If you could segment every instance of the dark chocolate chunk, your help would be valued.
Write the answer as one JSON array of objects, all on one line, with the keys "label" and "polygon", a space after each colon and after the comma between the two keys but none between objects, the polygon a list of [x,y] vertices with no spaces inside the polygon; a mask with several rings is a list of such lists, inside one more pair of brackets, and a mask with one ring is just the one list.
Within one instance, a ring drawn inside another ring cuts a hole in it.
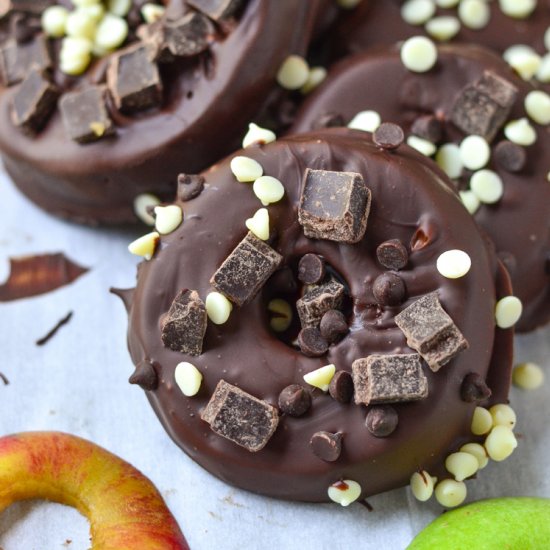
[{"label": "dark chocolate chunk", "polygon": [[59,106],[65,129],[70,138],[79,143],[87,143],[95,141],[114,132],[114,127],[106,107],[106,88],[103,86],[92,86],[81,91],[72,92],[64,94],[60,101]]},{"label": "dark chocolate chunk", "polygon": [[137,365],[134,373],[130,376],[129,380],[130,384],[134,384],[139,386],[146,391],[152,391],[158,388],[158,376],[154,364],[149,360],[143,360]]},{"label": "dark chocolate chunk", "polygon": [[302,191],[299,208],[299,221],[304,229],[304,233],[307,237],[349,243],[356,243],[361,240],[366,230],[371,200],[371,193],[360,174],[352,172],[340,172],[321,170],[313,170],[308,168],[305,172],[302,185]]},{"label": "dark chocolate chunk", "polygon": [[42,35],[38,35],[32,40],[23,44],[18,44],[15,39],[9,40],[0,47],[0,76],[3,85],[7,87],[15,84],[25,79],[33,68],[41,73],[51,67],[51,59],[48,48],[46,38]]},{"label": "dark chocolate chunk", "polygon": [[307,292],[302,298],[298,300],[296,305],[301,324],[303,328],[314,327],[318,327],[323,316],[328,311],[334,309],[339,309],[342,305],[344,294],[344,286],[337,281],[333,279],[327,283],[314,287]]},{"label": "dark chocolate chunk", "polygon": [[483,76],[475,83],[464,88],[456,99],[451,112],[451,120],[457,127],[467,134],[474,134],[484,137],[488,142],[492,141],[506,120],[516,99],[518,90],[515,86],[503,78],[490,71],[485,71]]},{"label": "dark chocolate chunk", "polygon": [[386,437],[393,433],[397,427],[398,423],[398,414],[394,407],[390,405],[381,405],[370,408],[367,414],[365,423],[369,432],[376,437]]},{"label": "dark chocolate chunk", "polygon": [[309,327],[301,330],[298,336],[298,344],[302,353],[309,357],[319,357],[325,354],[328,350],[329,344],[321,335],[320,331],[317,328]]},{"label": "dark chocolate chunk", "polygon": [[345,316],[341,311],[332,309],[326,312],[321,319],[319,329],[320,327],[320,332],[323,338],[330,344],[334,343],[341,339],[347,333],[349,329]]},{"label": "dark chocolate chunk", "polygon": [[266,445],[278,426],[279,418],[277,409],[273,406],[224,381],[220,380],[208,404],[201,414],[201,419],[210,424],[211,429],[219,435],[228,439],[251,452],[258,452]]},{"label": "dark chocolate chunk", "polygon": [[20,85],[13,98],[12,120],[14,124],[29,133],[36,133],[43,129],[55,108],[59,94],[58,90],[47,80],[43,77],[40,71],[36,69],[32,69],[30,73]]},{"label": "dark chocolate chunk", "polygon": [[187,3],[210,18],[216,21],[221,21],[235,16],[239,10],[244,4],[244,0],[188,0]]},{"label": "dark chocolate chunk", "polygon": [[432,143],[437,144],[441,142],[443,138],[443,124],[435,115],[424,115],[415,119],[411,127],[411,133],[414,135],[429,141]]},{"label": "dark chocolate chunk", "polygon": [[492,393],[485,380],[478,373],[470,373],[464,377],[461,387],[461,397],[463,401],[470,403],[474,402],[478,403],[484,401],[490,397]]},{"label": "dark chocolate chunk", "polygon": [[498,166],[507,171],[512,173],[521,171],[525,166],[527,159],[526,150],[521,146],[507,140],[503,140],[496,146],[493,152],[494,158]]},{"label": "dark chocolate chunk", "polygon": [[325,275],[325,263],[322,257],[315,254],[305,254],[300,260],[298,267],[298,279],[302,282],[309,285],[320,283],[323,279]]},{"label": "dark chocolate chunk", "polygon": [[159,106],[162,99],[162,84],[157,64],[153,61],[154,49],[150,45],[137,43],[113,55],[107,73],[107,83],[117,109],[123,112],[131,113]]},{"label": "dark chocolate chunk", "polygon": [[203,342],[207,326],[207,313],[203,302],[196,291],[192,291],[185,289],[180,292],[174,299],[167,313],[161,320],[161,336],[164,346],[178,352],[195,356],[199,356],[202,352]]},{"label": "dark chocolate chunk", "polygon": [[341,127],[345,126],[344,118],[341,114],[335,113],[325,113],[318,118],[312,125],[312,130],[334,127]]},{"label": "dark chocolate chunk", "polygon": [[163,27],[164,37],[164,45],[173,56],[182,57],[188,57],[196,55],[206,50],[209,44],[209,37],[214,31],[212,23],[203,15],[195,12],[191,12],[176,20],[172,20],[166,21]]},{"label": "dark chocolate chunk", "polygon": [[403,279],[394,273],[388,272],[382,274],[376,278],[373,284],[373,294],[376,301],[379,305],[386,306],[396,306],[401,304],[405,299],[406,291],[406,287]]},{"label": "dark chocolate chunk", "polygon": [[333,462],[337,460],[341,454],[342,444],[342,433],[332,433],[324,431],[318,431],[310,438],[310,446],[314,454],[322,460],[329,462]]},{"label": "dark chocolate chunk", "polygon": [[433,371],[437,371],[460,352],[468,348],[468,343],[449,315],[445,312],[440,303],[436,291],[420,298],[396,316],[395,321],[397,325],[403,332],[407,339],[407,344],[421,355]]},{"label": "dark chocolate chunk", "polygon": [[298,384],[293,384],[284,388],[281,392],[278,399],[278,405],[282,413],[294,417],[299,417],[306,413],[311,408],[311,395],[307,389]]},{"label": "dark chocolate chunk", "polygon": [[177,194],[178,200],[185,202],[197,197],[204,189],[205,178],[203,176],[197,175],[179,174],[177,180]]},{"label": "dark chocolate chunk", "polygon": [[407,354],[405,355],[372,355],[366,358],[355,360],[352,365],[354,388],[354,398],[356,404],[379,404],[415,401],[428,397],[428,382],[422,368],[419,354]]},{"label": "dark chocolate chunk", "polygon": [[267,244],[249,232],[231,253],[212,277],[210,283],[220,292],[237,305],[241,306],[254,298],[257,293],[282,262],[283,257]]},{"label": "dark chocolate chunk", "polygon": [[377,248],[376,252],[378,260],[383,267],[393,270],[399,270],[404,268],[408,262],[408,253],[406,247],[397,239],[392,239],[380,244]]},{"label": "dark chocolate chunk", "polygon": [[24,44],[30,42],[34,36],[41,28],[39,23],[31,19],[28,14],[19,12],[14,14],[11,18],[10,22],[11,34],[15,39],[18,44]]},{"label": "dark chocolate chunk", "polygon": [[353,396],[354,392],[353,379],[350,373],[339,369],[334,375],[329,385],[329,393],[332,398],[341,403],[346,404],[350,402]]},{"label": "dark chocolate chunk", "polygon": [[403,143],[405,138],[404,133],[401,127],[392,123],[383,123],[373,132],[373,140],[376,145],[383,149],[390,150],[395,150]]}]

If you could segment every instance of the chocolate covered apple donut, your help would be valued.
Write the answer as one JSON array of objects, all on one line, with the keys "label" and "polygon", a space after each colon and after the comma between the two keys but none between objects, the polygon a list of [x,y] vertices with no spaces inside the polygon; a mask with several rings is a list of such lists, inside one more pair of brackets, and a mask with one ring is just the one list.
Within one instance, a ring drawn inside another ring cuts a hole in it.
[{"label": "chocolate covered apple donut", "polygon": [[128,349],[137,368],[130,381],[141,386],[169,435],[194,460],[221,479],[248,490],[280,498],[317,502],[331,499],[345,505],[357,499],[407,484],[416,471],[449,478],[443,465],[447,456],[478,437],[471,432],[472,417],[490,415],[482,405],[505,402],[509,388],[512,334],[509,328],[517,318],[506,274],[443,174],[432,161],[392,137],[374,143],[368,133],[336,128],[287,138],[266,144],[254,143],[198,176],[182,176],[178,200],[172,205],[155,208],[156,230],[130,245],[130,250],[149,259],[140,265],[136,290],[120,291],[129,311]]}]

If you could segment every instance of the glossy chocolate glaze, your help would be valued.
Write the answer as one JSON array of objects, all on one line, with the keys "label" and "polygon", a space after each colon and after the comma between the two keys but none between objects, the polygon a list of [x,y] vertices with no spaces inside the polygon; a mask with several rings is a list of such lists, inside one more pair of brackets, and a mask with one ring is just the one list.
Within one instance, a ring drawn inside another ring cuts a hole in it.
[{"label": "glossy chocolate glaze", "polygon": [[[152,192],[169,201],[174,194],[176,178],[179,172],[196,173],[238,147],[248,123],[255,120],[261,110],[276,99],[278,87],[274,78],[284,59],[291,54],[305,55],[318,12],[327,0],[309,0],[305,2],[293,0],[250,0],[236,27],[224,40],[216,40],[210,49],[210,58],[207,63],[184,60],[166,67],[164,104],[161,108],[132,117],[116,116],[117,135],[88,145],[79,145],[67,136],[58,110],[43,131],[35,139],[23,135],[10,121],[10,106],[16,87],[8,89],[0,95],[0,145],[7,170],[20,189],[32,200],[45,209],[59,216],[86,223],[124,223],[136,221],[132,205],[134,197],[141,193]],[[94,72],[89,70],[86,78],[92,78]]]},{"label": "glossy chocolate glaze", "polygon": [[[449,45],[439,47],[439,59],[435,68],[427,73],[412,73],[403,66],[396,47],[386,48],[353,57],[335,66],[326,82],[305,103],[292,130],[296,132],[309,131],[323,113],[332,112],[341,114],[347,124],[361,110],[373,109],[381,115],[383,121],[394,122],[402,126],[408,136],[412,122],[420,115],[433,113],[447,121],[457,94],[464,86],[477,80],[485,70],[493,71],[518,86],[519,94],[509,119],[518,119],[527,116],[523,107],[525,95],[533,88],[515,76],[505,63],[488,51],[474,46]],[[547,270],[546,263],[550,247],[550,186],[548,182],[550,139],[548,128],[533,123],[538,137],[535,144],[527,148],[527,166],[518,173],[510,173],[498,167],[492,159],[488,167],[497,172],[504,182],[504,197],[494,205],[482,205],[475,214],[475,219],[494,241],[511,275],[515,294],[523,301],[524,313],[518,325],[518,330],[527,331],[550,320],[550,274]],[[444,141],[460,143],[465,136],[449,122]],[[492,144],[497,144],[503,136],[501,131]]]},{"label": "glossy chocolate glaze", "polygon": [[[434,163],[404,145],[394,154],[376,148],[367,134],[342,128],[286,138],[262,147],[251,147],[240,153],[260,161],[265,173],[281,180],[287,190],[281,202],[269,206],[274,248],[284,256],[285,266],[294,265],[305,253],[319,253],[347,284],[354,303],[349,314],[350,333],[322,358],[308,358],[276,337],[270,330],[266,304],[283,289],[277,272],[253,301],[241,308],[235,307],[226,325],[208,324],[202,356],[189,357],[162,347],[159,324],[177,292],[183,288],[196,289],[203,300],[211,289],[208,279],[247,232],[244,223],[261,205],[248,184],[235,182],[227,159],[205,172],[206,186],[201,196],[183,204],[184,222],[175,232],[163,238],[154,259],[139,265],[137,290],[121,293],[129,307],[129,349],[135,365],[146,359],[156,365],[160,386],[146,395],[171,438],[194,460],[221,479],[248,490],[280,498],[319,502],[328,500],[327,487],[343,477],[360,482],[364,497],[407,484],[411,474],[421,467],[442,476],[445,456],[472,438],[469,428],[474,404],[461,401],[460,388],[464,376],[472,370],[489,379],[493,392],[492,402],[506,402],[510,381],[512,330],[495,330],[494,311],[496,298],[511,291],[498,267],[497,258]],[[318,390],[313,391],[313,406],[302,418],[282,417],[277,431],[262,452],[252,453],[215,434],[199,417],[220,378],[276,406],[280,390],[293,383],[305,384],[302,375],[329,363],[350,372],[353,360],[375,353],[411,353],[393,319],[396,314],[419,296],[437,289],[441,302],[469,341],[470,348],[434,374],[424,365],[431,394],[422,402],[394,405],[399,414],[399,427],[388,439],[375,439],[365,427],[366,407],[340,403]],[[304,168],[360,172],[374,195],[365,238],[356,246],[306,238],[296,216]],[[375,305],[371,284],[384,270],[376,260],[376,246],[388,239],[399,238],[409,247],[420,229],[427,241],[424,247],[411,251],[408,267],[399,272],[407,286],[409,298],[403,306],[381,309]],[[465,249],[474,261],[468,276],[458,280],[444,279],[434,267],[440,253],[455,248]],[[327,464],[314,455],[308,444],[312,435],[320,430],[343,433],[343,451],[338,461]],[[186,399],[174,381],[175,367],[181,360],[193,363],[205,376],[198,396]]]}]

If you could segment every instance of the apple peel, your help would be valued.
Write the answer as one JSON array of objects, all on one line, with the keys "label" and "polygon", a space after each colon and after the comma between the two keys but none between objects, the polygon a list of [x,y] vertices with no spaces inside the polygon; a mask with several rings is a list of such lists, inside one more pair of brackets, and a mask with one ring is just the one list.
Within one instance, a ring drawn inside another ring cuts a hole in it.
[{"label": "apple peel", "polygon": [[29,499],[45,499],[74,507],[89,520],[93,550],[127,550],[139,548],[145,550],[189,550],[188,544],[159,492],[148,478],[127,462],[95,444],[75,436],[58,432],[28,432],[0,437],[0,513],[14,502]]}]

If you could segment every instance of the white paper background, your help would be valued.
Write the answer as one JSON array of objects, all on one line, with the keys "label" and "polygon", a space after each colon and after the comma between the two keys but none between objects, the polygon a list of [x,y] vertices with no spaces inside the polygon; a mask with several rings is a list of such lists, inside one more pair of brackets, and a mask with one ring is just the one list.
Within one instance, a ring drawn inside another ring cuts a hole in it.
[{"label": "white paper background", "polygon": [[[141,390],[126,381],[133,370],[125,345],[126,317],[121,301],[108,293],[109,287],[133,287],[136,260],[127,253],[126,245],[139,234],[131,230],[98,230],[71,225],[48,216],[25,200],[0,172],[0,283],[8,276],[8,257],[63,251],[68,257],[92,270],[72,284],[42,296],[0,305],[0,370],[10,379],[10,386],[0,385],[0,435],[29,430],[62,430],[90,439],[130,462],[152,479],[164,496],[193,549],[335,549],[357,547],[364,549],[404,549],[414,535],[442,511],[435,501],[424,505],[415,501],[404,488],[368,499],[375,511],[371,512],[356,504],[345,510],[335,505],[308,505],[287,503],[252,495],[225,485],[198,467],[172,443],[161,427]],[[510,399],[519,417],[517,432],[521,434],[520,447],[507,462],[490,464],[475,481],[468,481],[469,501],[491,496],[550,496],[550,379],[544,388],[530,393],[513,388]],[[77,512],[58,504],[18,503],[0,516],[0,547],[4,550],[43,550],[88,547],[88,524]],[[536,360],[550,371],[549,348],[549,328],[517,339],[517,361]],[[34,344],[72,309],[74,317],[44,348]]]}]

